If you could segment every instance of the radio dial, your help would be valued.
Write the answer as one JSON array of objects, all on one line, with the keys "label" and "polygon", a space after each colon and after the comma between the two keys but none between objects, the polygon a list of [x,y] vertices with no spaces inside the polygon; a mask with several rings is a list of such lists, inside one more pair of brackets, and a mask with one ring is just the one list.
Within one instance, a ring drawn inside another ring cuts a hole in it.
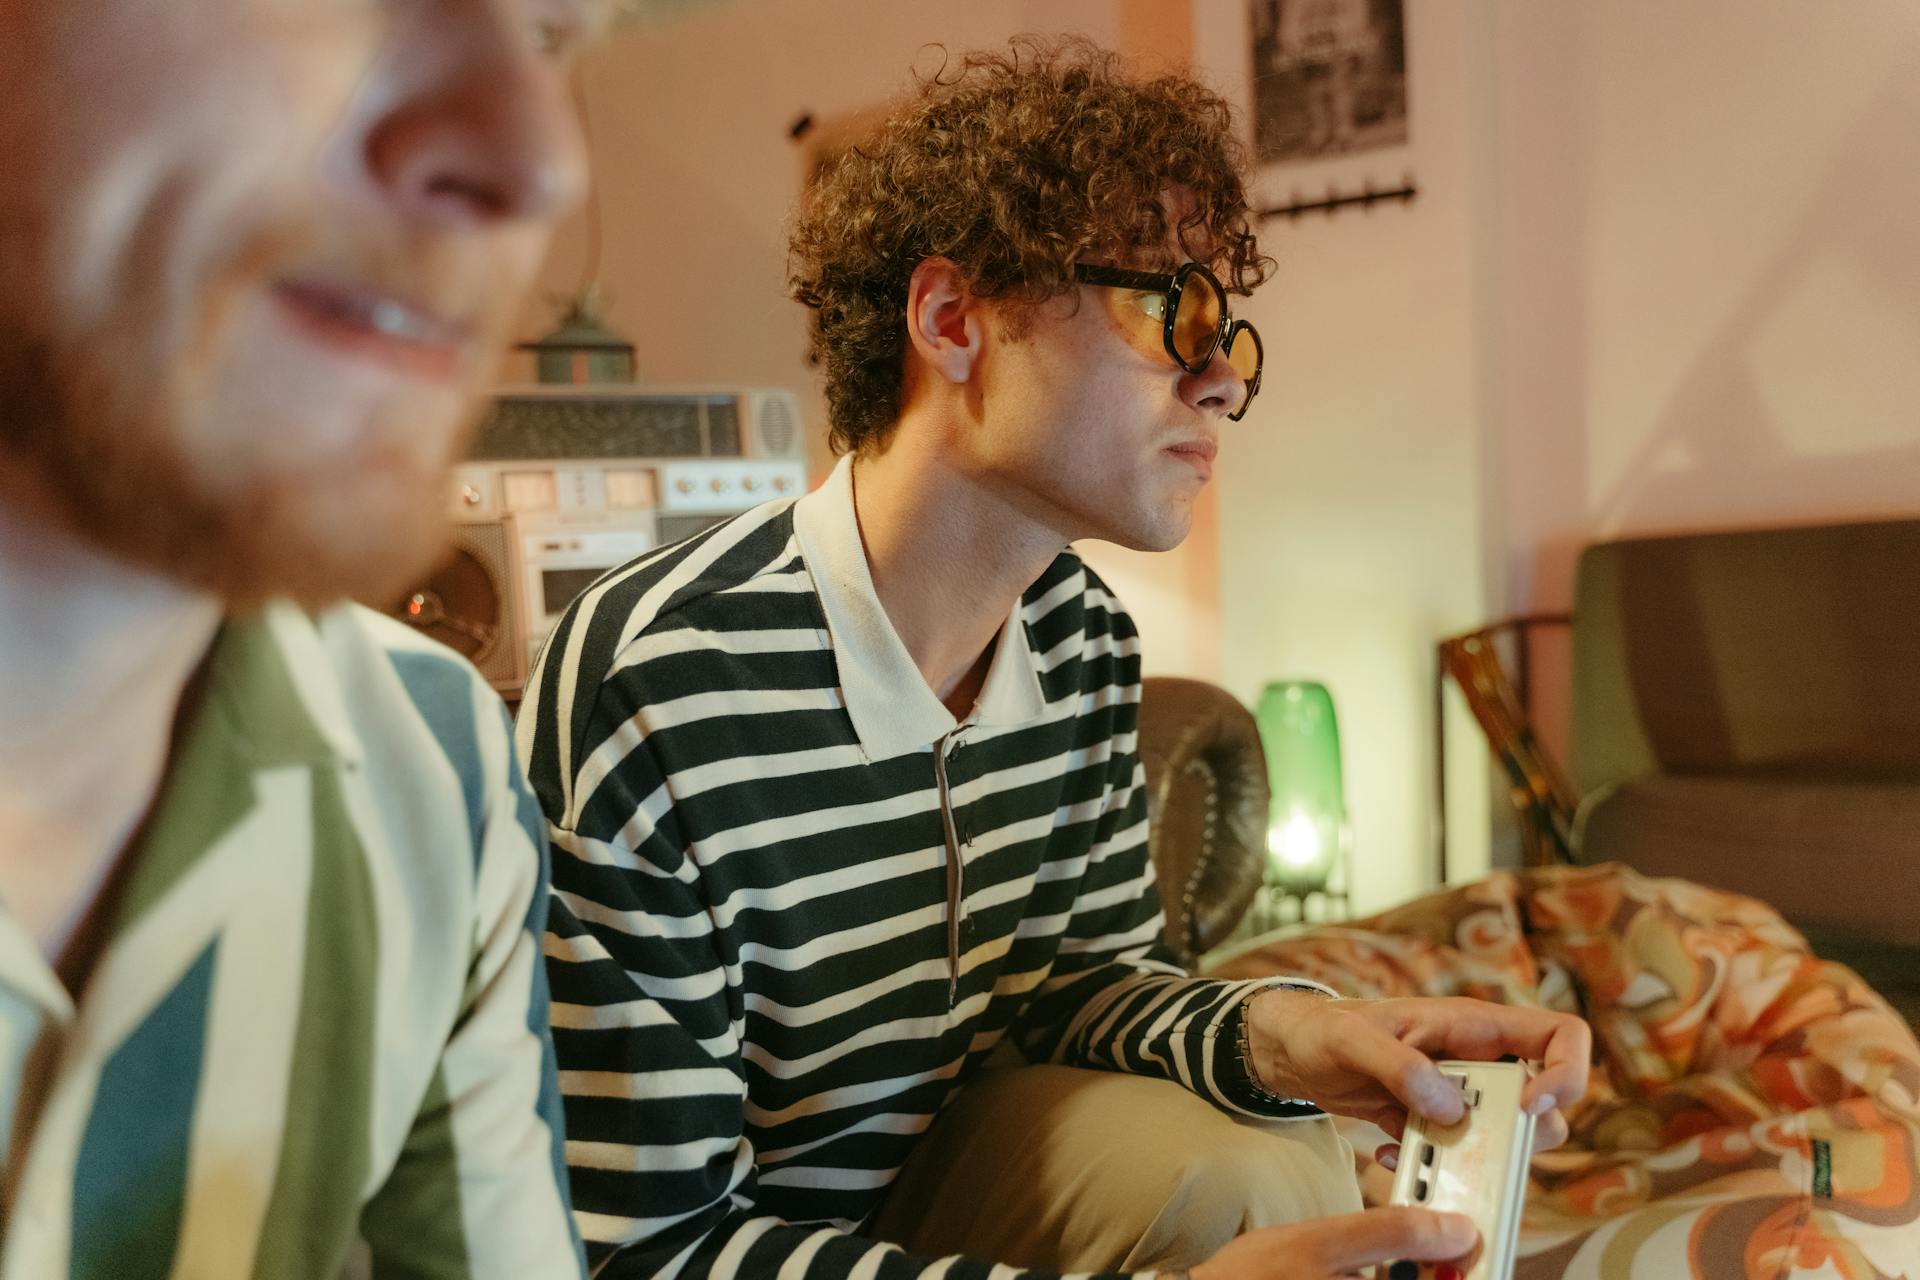
[{"label": "radio dial", "polygon": [[724,493],[726,489],[726,482],[723,477],[716,476],[710,482],[710,487],[714,493],[719,494]]},{"label": "radio dial", "polygon": [[478,507],[483,501],[483,494],[471,484],[462,484],[460,494],[461,500],[466,507]]},{"label": "radio dial", "polygon": [[791,487],[790,479],[786,476],[782,475],[774,477],[773,486],[777,492],[784,492]]},{"label": "radio dial", "polygon": [[760,482],[758,478],[753,476],[746,476],[742,482],[742,487],[745,491],[750,493],[757,492],[760,487]]},{"label": "radio dial", "polygon": [[689,494],[694,491],[695,485],[692,479],[684,476],[677,480],[675,486],[678,491],[684,494]]}]

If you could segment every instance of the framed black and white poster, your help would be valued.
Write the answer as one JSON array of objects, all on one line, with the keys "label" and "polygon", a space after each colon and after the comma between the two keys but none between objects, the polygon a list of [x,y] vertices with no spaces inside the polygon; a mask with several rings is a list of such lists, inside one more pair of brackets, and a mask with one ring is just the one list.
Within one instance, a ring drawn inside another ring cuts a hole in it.
[{"label": "framed black and white poster", "polygon": [[1262,166],[1327,160],[1408,143],[1409,133],[1404,0],[1250,0],[1253,130],[1257,161]]}]

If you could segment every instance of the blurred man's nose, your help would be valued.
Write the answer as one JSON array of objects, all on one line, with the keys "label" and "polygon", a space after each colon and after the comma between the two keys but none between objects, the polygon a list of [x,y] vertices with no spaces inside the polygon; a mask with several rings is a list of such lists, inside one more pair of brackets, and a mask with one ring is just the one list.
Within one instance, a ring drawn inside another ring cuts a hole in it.
[{"label": "blurred man's nose", "polygon": [[[420,6],[441,17],[415,19],[403,39],[412,45],[394,50],[389,100],[368,133],[366,162],[372,179],[405,216],[457,226],[502,221],[551,221],[571,209],[586,188],[586,155],[577,119],[567,99],[563,69],[543,56],[509,13],[520,5]],[[460,11],[458,19],[445,16],[450,8]]]}]

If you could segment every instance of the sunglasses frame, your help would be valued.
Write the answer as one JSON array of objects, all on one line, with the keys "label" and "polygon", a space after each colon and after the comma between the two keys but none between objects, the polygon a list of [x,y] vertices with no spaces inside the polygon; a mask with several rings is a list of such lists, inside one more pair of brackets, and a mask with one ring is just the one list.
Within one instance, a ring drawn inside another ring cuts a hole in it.
[{"label": "sunglasses frame", "polygon": [[[1157,273],[1093,264],[1075,263],[1074,274],[1077,281],[1103,287],[1131,289],[1161,294],[1165,300],[1162,328],[1163,345],[1169,357],[1186,373],[1197,376],[1207,369],[1216,353],[1225,352],[1229,356],[1243,332],[1254,344],[1256,358],[1253,376],[1245,381],[1246,395],[1237,411],[1227,416],[1230,421],[1240,421],[1259,392],[1264,362],[1264,345],[1250,321],[1232,318],[1225,289],[1207,266],[1190,259],[1170,273]],[[1201,286],[1212,289],[1219,304],[1220,322],[1204,354],[1190,361],[1181,355],[1175,339],[1175,325],[1181,296],[1196,275],[1201,278]]]}]

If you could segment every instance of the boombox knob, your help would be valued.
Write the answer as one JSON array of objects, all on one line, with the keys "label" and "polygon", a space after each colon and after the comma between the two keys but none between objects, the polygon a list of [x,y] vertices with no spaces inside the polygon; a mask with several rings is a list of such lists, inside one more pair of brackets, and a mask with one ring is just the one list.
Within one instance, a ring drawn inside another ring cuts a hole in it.
[{"label": "boombox knob", "polygon": [[[476,662],[491,654],[500,630],[494,619],[498,611],[497,595],[482,566],[467,552],[459,551],[425,584],[403,598],[393,614],[414,629],[457,650]],[[455,605],[449,608],[445,592],[453,592]]]},{"label": "boombox knob", "polygon": [[435,591],[425,589],[411,594],[403,604],[402,615],[404,620],[418,629],[438,624],[445,616],[444,603]]}]

